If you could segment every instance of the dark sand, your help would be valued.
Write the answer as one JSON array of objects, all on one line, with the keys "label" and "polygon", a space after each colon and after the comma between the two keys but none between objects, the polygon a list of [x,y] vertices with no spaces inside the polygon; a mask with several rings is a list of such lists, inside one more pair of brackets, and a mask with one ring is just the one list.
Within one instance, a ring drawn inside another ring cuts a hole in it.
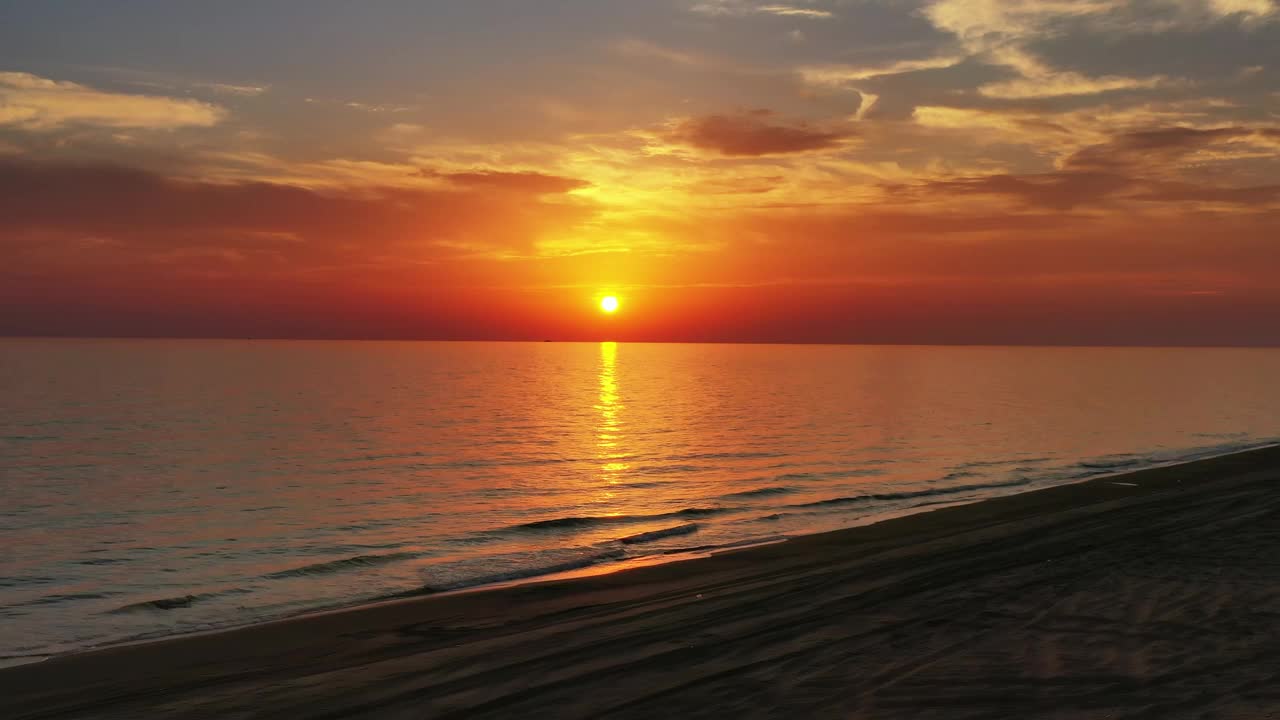
[{"label": "dark sand", "polygon": [[715,557],[588,578],[386,604],[203,636],[97,651],[0,671],[0,718],[433,718],[546,717],[1153,718],[1280,718],[1280,448],[1268,449],[1011,496]]}]

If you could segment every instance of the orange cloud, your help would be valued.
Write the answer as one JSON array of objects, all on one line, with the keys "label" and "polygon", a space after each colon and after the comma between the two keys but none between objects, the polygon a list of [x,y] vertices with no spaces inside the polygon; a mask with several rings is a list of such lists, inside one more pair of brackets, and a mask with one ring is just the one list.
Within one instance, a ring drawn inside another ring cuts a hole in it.
[{"label": "orange cloud", "polygon": [[447,173],[443,172],[424,170],[423,176],[440,178],[461,187],[536,194],[557,194],[588,187],[592,184],[583,180],[529,171],[509,172],[486,170]]},{"label": "orange cloud", "polygon": [[[592,215],[589,205],[543,202],[536,194],[499,192],[483,185],[436,191],[373,187],[324,191],[263,182],[213,183],[172,179],[144,171],[110,166],[43,165],[0,160],[0,245],[8,257],[33,269],[43,266],[141,266],[158,260],[207,255],[230,259],[258,258],[262,263],[234,269],[237,274],[341,272],[347,267],[413,267],[462,256],[526,254],[540,236],[556,231],[564,232]],[[206,263],[186,268],[197,273],[211,269]],[[86,238],[94,239],[86,254]]]},{"label": "orange cloud", "polygon": [[754,111],[732,115],[712,115],[687,119],[676,124],[666,135],[666,140],[727,156],[748,157],[801,153],[839,148],[855,135],[851,129],[822,130],[803,123],[789,125],[770,121],[772,113],[768,111]]},{"label": "orange cloud", "polygon": [[1255,131],[1241,127],[1224,127],[1205,129],[1186,127],[1169,127],[1125,133],[1106,143],[1085,148],[1065,159],[1065,166],[1075,168],[1112,168],[1123,165],[1153,165],[1159,162],[1170,162],[1219,142],[1252,136]]},{"label": "orange cloud", "polygon": [[96,90],[76,83],[56,81],[21,72],[0,72],[0,126],[9,125],[30,130],[48,130],[68,125],[87,125],[114,128],[168,129],[184,127],[208,127],[216,124],[226,117],[226,110],[219,106],[200,101],[159,96],[126,94]]}]

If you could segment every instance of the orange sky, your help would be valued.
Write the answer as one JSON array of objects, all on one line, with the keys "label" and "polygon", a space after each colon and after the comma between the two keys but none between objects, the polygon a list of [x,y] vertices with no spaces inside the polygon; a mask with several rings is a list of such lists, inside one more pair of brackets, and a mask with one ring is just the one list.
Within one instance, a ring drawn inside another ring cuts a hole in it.
[{"label": "orange sky", "polygon": [[[757,2],[753,0],[569,0],[436,3],[288,3],[217,10],[199,3],[136,2],[103,15],[89,2],[54,0],[3,11],[0,48],[0,334],[1110,344],[1280,344],[1280,7],[1272,0],[977,0]],[[621,312],[605,318],[595,303],[605,291],[624,298]]]}]

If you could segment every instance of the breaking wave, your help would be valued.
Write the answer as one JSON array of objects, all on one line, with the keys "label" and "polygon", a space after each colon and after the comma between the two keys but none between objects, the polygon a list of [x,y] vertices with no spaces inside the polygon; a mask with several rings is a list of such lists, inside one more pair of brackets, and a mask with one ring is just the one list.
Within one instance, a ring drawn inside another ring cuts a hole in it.
[{"label": "breaking wave", "polygon": [[633,523],[674,518],[704,517],[731,512],[733,508],[704,508],[696,507],[683,509],[675,512],[646,515],[580,516],[573,516],[536,521],[513,526],[509,529],[522,530],[550,530],[570,528],[583,528],[619,524]]},{"label": "breaking wave", "polygon": [[249,593],[248,589],[236,588],[230,590],[197,594],[191,594],[150,600],[124,605],[109,612],[113,614],[126,613],[142,611],[165,611],[190,607],[194,604],[218,597],[229,595]]},{"label": "breaking wave", "polygon": [[789,494],[795,492],[795,488],[778,486],[776,487],[767,487],[725,494],[719,497],[726,498],[742,498],[763,497]]},{"label": "breaking wave", "polygon": [[401,552],[378,555],[363,555],[307,565],[271,573],[261,576],[268,579],[275,579],[323,575],[355,569],[364,568],[420,557],[420,553],[408,552]]},{"label": "breaking wave", "polygon": [[650,542],[669,537],[691,534],[698,531],[698,525],[691,523],[643,533],[641,533],[621,538],[617,541],[624,544],[638,544]]},{"label": "breaking wave", "polygon": [[944,495],[950,495],[981,490],[1023,486],[1027,485],[1032,481],[1025,479],[1019,479],[1013,481],[994,483],[944,487],[918,491],[909,491],[893,493],[879,493],[842,497],[786,506],[788,507],[801,508],[860,503],[866,502],[903,500]]}]

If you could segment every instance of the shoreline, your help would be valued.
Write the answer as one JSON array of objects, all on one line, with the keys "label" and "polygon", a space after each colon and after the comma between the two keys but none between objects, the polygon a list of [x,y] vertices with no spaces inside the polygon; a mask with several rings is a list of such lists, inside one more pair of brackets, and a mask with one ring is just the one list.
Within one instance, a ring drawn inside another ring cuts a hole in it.
[{"label": "shoreline", "polygon": [[929,503],[857,517],[849,525],[839,528],[786,536],[771,536],[720,546],[704,546],[587,565],[572,569],[440,590],[424,586],[344,604],[327,605],[279,616],[187,632],[131,637],[63,652],[0,658],[0,670],[106,650],[250,629],[322,615],[355,611],[389,604],[490,591],[546,582],[558,582],[625,572],[638,568],[689,562],[722,554],[748,551],[761,546],[788,543],[814,536],[830,534],[939,510],[982,503],[999,498],[1036,492],[1041,490],[1112,478],[1272,448],[1280,448],[1280,442],[1260,441],[1245,447],[1221,451],[1200,449],[1189,454],[1139,468],[1120,466],[1110,469],[1095,468],[1079,476],[1043,486],[986,498]]},{"label": "shoreline", "polygon": [[[227,629],[99,648],[0,669],[0,714],[13,718],[244,715],[395,717],[412,708],[497,716],[515,712],[588,716],[645,707],[642,683],[628,680],[618,689],[596,677],[605,666],[609,677],[643,675],[651,684],[712,670],[706,684],[674,693],[684,698],[686,713],[709,713],[735,698],[710,689],[742,680],[729,670],[737,655],[715,651],[714,645],[744,646],[769,655],[752,640],[809,609],[842,607],[867,614],[811,613],[797,626],[800,638],[772,638],[765,646],[789,658],[827,653],[825,638],[847,635],[849,623],[866,625],[849,637],[873,635],[886,616],[907,611],[875,604],[882,595],[921,604],[914,615],[908,612],[898,644],[915,647],[902,662],[920,662],[938,651],[926,630],[950,626],[949,615],[932,615],[933,604],[946,605],[1009,572],[1030,573],[1016,595],[990,594],[1003,603],[1056,588],[1044,568],[1072,568],[1084,579],[1101,558],[1141,564],[1167,548],[1149,541],[1156,536],[1204,533],[1211,527],[1238,527],[1239,518],[1280,517],[1280,446],[1272,446],[1105,476],[916,513],[886,520],[693,559],[570,579],[535,578],[514,585],[382,601]],[[1268,548],[1257,548],[1221,568],[1239,569],[1245,578],[1275,570],[1248,566],[1264,559]],[[1172,583],[1188,574],[1176,568],[1199,559],[1171,557]],[[1280,637],[1280,627],[1250,628],[1263,641]],[[800,681],[784,667],[768,677],[788,685]],[[1270,606],[1268,595],[1241,605],[1251,613]],[[1079,591],[1092,602],[1105,599],[1107,587]],[[1138,574],[1120,572],[1113,583],[1140,583]],[[858,662],[907,651],[885,647]],[[1214,509],[1224,496],[1232,499],[1233,513]],[[929,592],[950,583],[953,594],[934,598]],[[848,669],[850,682],[875,668]],[[523,667],[516,673],[498,673],[500,667]],[[560,704],[572,689],[573,708]],[[1221,613],[1237,604],[1217,602]],[[823,701],[848,700],[838,692]],[[988,636],[1012,631],[996,626]],[[694,638],[693,653],[681,638]]]},{"label": "shoreline", "polygon": [[843,528],[783,536],[770,536],[719,546],[703,546],[586,565],[577,568],[441,590],[425,586],[347,603],[325,605],[288,614],[187,632],[145,635],[120,639],[63,652],[0,658],[0,671],[108,650],[246,630],[318,616],[356,611],[396,603],[485,592],[547,582],[559,582],[627,572],[639,568],[685,563],[724,554],[749,551],[762,546],[793,543],[811,537],[836,533],[945,509],[979,504],[997,499],[1183,465],[1280,447],[1280,442],[1261,440],[1244,446],[1224,449],[1214,446],[1187,449],[1188,454],[1140,467],[1093,468],[1077,460],[1077,466],[1091,468],[1080,475],[1041,486],[986,498],[929,503],[857,517]]}]

